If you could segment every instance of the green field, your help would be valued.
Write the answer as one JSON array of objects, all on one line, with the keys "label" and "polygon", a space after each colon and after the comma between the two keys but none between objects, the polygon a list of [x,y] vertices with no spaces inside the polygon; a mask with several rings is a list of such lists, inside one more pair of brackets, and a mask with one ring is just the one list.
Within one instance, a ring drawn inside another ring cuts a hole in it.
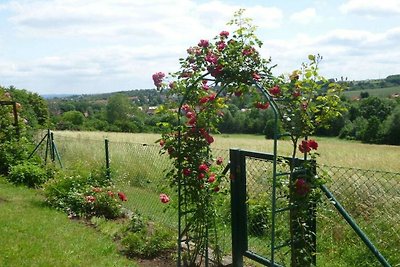
[{"label": "green field", "polygon": [[359,97],[362,92],[368,92],[370,96],[385,97],[389,97],[394,94],[400,94],[400,86],[392,86],[394,87],[390,87],[375,89],[377,88],[371,89],[366,89],[360,90],[348,91],[344,92],[344,95],[350,98]]},{"label": "green field", "polygon": [[[337,138],[313,137],[319,144],[318,151],[320,155],[317,163],[336,166],[378,170],[400,172],[400,165],[398,160],[400,157],[400,146],[365,144],[355,141],[342,140]],[[122,143],[133,144],[142,144],[155,145],[155,141],[160,138],[160,134],[145,134],[94,132],[89,132],[55,131],[55,138],[57,144],[57,137],[62,139],[59,141],[71,139],[76,141],[76,149],[81,150],[88,148],[88,139],[91,142],[103,142],[105,137],[109,139],[111,147],[113,143],[117,145]],[[228,134],[215,135],[215,142],[212,147],[217,150],[228,151],[229,148],[236,148],[252,150],[261,152],[272,153],[273,149],[273,140],[267,140],[261,135]],[[280,141],[278,150],[280,155],[287,156],[292,154],[291,142],[287,141]],[[104,148],[100,145],[99,150]],[[87,155],[91,154],[88,150]]]}]

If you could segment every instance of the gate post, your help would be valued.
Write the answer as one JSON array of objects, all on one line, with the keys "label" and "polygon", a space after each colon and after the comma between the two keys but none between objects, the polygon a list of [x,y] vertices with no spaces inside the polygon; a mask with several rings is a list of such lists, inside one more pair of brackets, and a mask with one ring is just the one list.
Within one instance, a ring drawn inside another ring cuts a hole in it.
[{"label": "gate post", "polygon": [[230,157],[231,189],[231,212],[232,220],[231,224],[232,238],[232,265],[235,267],[243,267],[243,255],[247,248],[247,223],[246,218],[247,218],[246,195],[246,177],[245,158],[239,149],[230,149]]}]

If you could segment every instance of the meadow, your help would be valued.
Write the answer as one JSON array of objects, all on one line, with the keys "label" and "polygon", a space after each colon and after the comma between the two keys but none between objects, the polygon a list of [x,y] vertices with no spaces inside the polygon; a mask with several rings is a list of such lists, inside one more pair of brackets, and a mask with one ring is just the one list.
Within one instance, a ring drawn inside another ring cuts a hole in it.
[{"label": "meadow", "polygon": [[[400,146],[366,144],[356,141],[343,140],[335,138],[319,137],[311,137],[318,141],[319,145],[318,150],[320,156],[317,163],[334,166],[349,167],[373,170],[400,172],[400,165],[399,161],[400,155]],[[142,133],[125,133],[91,132],[55,131],[55,138],[57,143],[57,138],[69,138],[96,141],[102,141],[106,138],[112,143],[133,143],[140,144],[155,145],[156,140],[160,139],[160,134]],[[215,141],[212,148],[219,150],[227,150],[231,148],[236,148],[268,153],[272,153],[273,149],[273,140],[268,140],[260,135],[228,134],[215,135]],[[290,156],[292,152],[291,142],[287,140],[281,140],[278,145],[278,154],[282,156]],[[84,142],[80,145],[84,146]]]},{"label": "meadow", "polygon": [[360,94],[363,92],[369,92],[367,93],[371,96],[384,97],[389,97],[394,94],[400,94],[400,86],[394,86],[390,87],[387,87],[376,89],[377,88],[371,89],[356,90],[348,91],[344,92],[344,95],[350,98],[356,97],[360,97]]}]

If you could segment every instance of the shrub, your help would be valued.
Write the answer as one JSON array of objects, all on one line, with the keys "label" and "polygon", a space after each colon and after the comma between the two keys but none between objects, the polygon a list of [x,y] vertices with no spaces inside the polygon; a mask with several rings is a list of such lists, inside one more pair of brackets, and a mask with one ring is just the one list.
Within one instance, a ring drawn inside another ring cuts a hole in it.
[{"label": "shrub", "polygon": [[74,173],[70,175],[66,174],[45,184],[44,189],[44,193],[46,198],[46,202],[52,206],[67,213],[71,216],[87,217],[98,216],[102,216],[108,219],[112,219],[122,216],[121,207],[122,209],[121,201],[126,201],[126,197],[122,192],[116,193],[111,182],[103,172],[93,172],[88,175],[83,175],[78,173]]},{"label": "shrub", "polygon": [[[22,138],[19,140],[6,141],[0,144],[0,174],[6,175],[9,173],[11,166],[19,164],[28,159],[29,152],[33,150],[32,144],[26,138]],[[34,160],[40,161],[36,156]]]},{"label": "shrub", "polygon": [[175,240],[174,233],[170,230],[157,224],[148,222],[144,222],[140,215],[134,215],[125,233],[125,237],[122,239],[122,244],[124,247],[124,252],[127,256],[134,257],[140,257],[151,258],[155,257],[159,255],[167,250],[172,250],[175,246]]},{"label": "shrub", "polygon": [[51,178],[51,173],[48,173],[45,169],[38,165],[27,161],[20,164],[11,167],[10,170],[8,177],[7,175],[7,180],[15,184],[21,184],[25,185],[29,187],[33,187],[37,188]]}]

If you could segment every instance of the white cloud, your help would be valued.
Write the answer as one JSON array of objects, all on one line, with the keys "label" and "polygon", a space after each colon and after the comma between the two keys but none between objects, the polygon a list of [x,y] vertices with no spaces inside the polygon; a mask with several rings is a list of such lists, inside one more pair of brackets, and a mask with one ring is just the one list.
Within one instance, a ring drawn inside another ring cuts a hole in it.
[{"label": "white cloud", "polygon": [[340,11],[346,14],[349,13],[353,13],[361,15],[370,16],[377,16],[396,15],[400,14],[400,1],[396,0],[349,0],[340,6]]},{"label": "white cloud", "polygon": [[297,23],[303,24],[307,24],[313,21],[316,17],[316,9],[314,8],[307,8],[303,10],[295,13],[294,13],[290,16],[290,20],[291,20]]}]

